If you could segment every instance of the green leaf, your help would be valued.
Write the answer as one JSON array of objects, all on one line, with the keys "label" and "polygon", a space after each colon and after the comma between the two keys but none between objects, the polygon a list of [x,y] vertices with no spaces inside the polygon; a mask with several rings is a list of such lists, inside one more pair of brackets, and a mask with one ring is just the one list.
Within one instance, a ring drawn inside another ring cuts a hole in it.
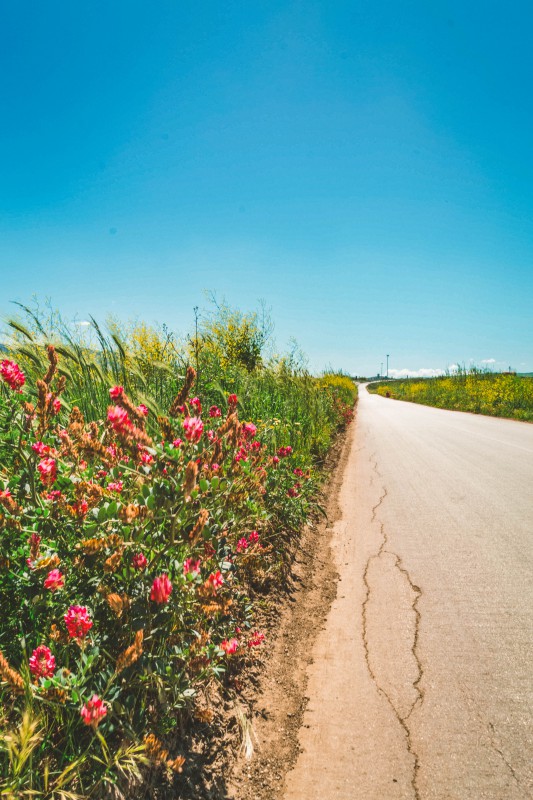
[{"label": "green leaf", "polygon": [[199,486],[202,493],[204,493],[208,491],[209,487],[209,483],[205,478],[201,478],[199,482]]}]

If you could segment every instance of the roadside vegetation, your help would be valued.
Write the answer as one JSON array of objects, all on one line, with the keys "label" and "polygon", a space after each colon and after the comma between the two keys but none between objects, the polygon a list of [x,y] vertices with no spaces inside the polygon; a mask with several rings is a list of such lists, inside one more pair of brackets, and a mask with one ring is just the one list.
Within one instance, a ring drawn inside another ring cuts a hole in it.
[{"label": "roadside vegetation", "polygon": [[493,373],[473,368],[468,370],[460,368],[456,373],[442,377],[423,379],[396,380],[387,382],[371,384],[368,390],[384,396],[442,408],[529,421],[533,421],[533,378],[519,376],[515,374]]},{"label": "roadside vegetation", "polygon": [[55,314],[44,315],[32,308],[8,324],[10,335],[0,366],[0,771],[0,796],[7,798],[113,798],[145,796],[146,786],[169,785],[189,769],[183,735],[194,719],[208,727],[213,717],[214,687],[229,686],[238,693],[238,674],[269,643],[254,621],[255,605],[286,573],[291,542],[315,508],[322,463],[335,434],[350,422],[357,389],[348,377],[335,374],[312,377],[297,352],[284,356],[266,355],[272,327],[265,312],[247,314],[218,304],[182,342],[165,328],[155,329],[144,324],[69,327]]}]

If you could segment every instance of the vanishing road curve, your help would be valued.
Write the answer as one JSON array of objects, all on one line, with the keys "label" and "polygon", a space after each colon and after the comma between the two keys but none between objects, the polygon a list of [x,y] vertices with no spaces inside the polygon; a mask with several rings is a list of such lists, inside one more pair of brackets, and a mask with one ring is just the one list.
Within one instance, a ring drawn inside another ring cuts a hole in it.
[{"label": "vanishing road curve", "polygon": [[309,701],[300,733],[301,755],[287,779],[284,800],[521,800],[533,797],[533,425],[430,408],[371,395],[362,386],[352,447],[340,497],[342,516],[334,530],[332,547],[340,578],[337,597],[315,645],[307,692]]}]

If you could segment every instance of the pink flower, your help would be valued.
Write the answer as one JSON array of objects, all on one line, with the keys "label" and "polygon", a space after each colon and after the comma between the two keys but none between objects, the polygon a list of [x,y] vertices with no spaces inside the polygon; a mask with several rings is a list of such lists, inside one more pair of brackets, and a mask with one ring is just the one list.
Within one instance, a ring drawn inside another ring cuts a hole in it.
[{"label": "pink flower", "polygon": [[102,469],[97,471],[97,477],[102,478],[106,477],[108,474],[109,473],[105,470]]},{"label": "pink flower", "polygon": [[56,663],[55,658],[48,647],[43,645],[41,645],[34,649],[29,661],[29,665],[30,671],[35,677],[40,678],[40,677],[49,678],[53,676]]},{"label": "pink flower", "polygon": [[237,650],[239,646],[238,639],[232,638],[228,640],[223,640],[220,644],[220,648],[228,655],[234,654]]},{"label": "pink flower", "polygon": [[207,437],[210,443],[211,441],[211,443],[216,439],[216,435],[214,431],[212,430],[208,430],[207,433]]},{"label": "pink flower", "polygon": [[224,579],[220,571],[218,571],[209,575],[207,581],[210,585],[215,592],[218,588],[222,587],[224,583]]},{"label": "pink flower", "polygon": [[220,465],[216,462],[211,465],[211,470],[216,472],[217,471],[220,469]]},{"label": "pink flower", "polygon": [[277,452],[277,455],[282,458],[288,456],[292,454],[293,450],[291,446],[286,446],[284,447],[280,447]]},{"label": "pink flower", "polygon": [[289,488],[288,492],[287,490],[287,495],[292,498],[295,498],[299,496],[298,491],[298,490],[295,485],[294,487]]},{"label": "pink flower", "polygon": [[260,441],[256,440],[251,443],[251,448],[256,451],[258,451],[261,449],[262,445]]},{"label": "pink flower", "polygon": [[294,474],[298,477],[303,477],[304,475],[304,474],[303,470],[299,468],[295,468],[293,471],[293,475]]},{"label": "pink flower", "polygon": [[183,422],[183,426],[186,439],[191,442],[197,442],[201,438],[203,431],[203,423],[201,419],[197,417],[186,417]]},{"label": "pink flower", "polygon": [[96,729],[101,720],[107,715],[107,708],[104,702],[99,698],[97,694],[94,694],[92,698],[80,709],[80,714],[85,724]]},{"label": "pink flower", "polygon": [[248,647],[255,647],[260,646],[265,639],[265,635],[264,633],[256,631],[252,633],[251,637],[248,642]]},{"label": "pink flower", "polygon": [[52,408],[54,415],[57,415],[61,409],[61,401],[57,398],[52,399],[53,396],[51,392],[46,394],[46,400],[48,403],[52,402]]},{"label": "pink flower", "polygon": [[221,409],[214,405],[209,409],[209,416],[213,418],[221,417]]},{"label": "pink flower", "polygon": [[149,412],[149,410],[146,405],[142,404],[137,405],[137,410],[140,415],[147,417]]},{"label": "pink flower", "polygon": [[56,462],[53,458],[47,457],[40,461],[37,468],[40,473],[41,480],[44,485],[49,486],[53,484],[57,477],[57,469]]},{"label": "pink flower", "polygon": [[70,637],[74,639],[83,639],[85,636],[93,625],[93,622],[90,618],[87,608],[73,604],[64,615],[64,620]]},{"label": "pink flower", "polygon": [[129,418],[127,411],[119,406],[115,406],[110,408],[109,406],[107,418],[113,430],[119,433],[124,432],[133,426]]},{"label": "pink flower", "polygon": [[0,363],[0,375],[4,381],[8,384],[11,389],[20,393],[25,382],[25,375],[14,361],[5,360]]},{"label": "pink flower", "polygon": [[162,574],[154,579],[152,586],[150,597],[151,600],[159,604],[167,603],[172,591],[172,586],[171,582],[166,574]]},{"label": "pink flower", "polygon": [[64,584],[64,577],[62,573],[57,569],[52,569],[48,574],[44,582],[44,587],[52,591],[63,588]]},{"label": "pink flower", "polygon": [[53,502],[57,502],[62,498],[62,494],[60,490],[53,490],[49,492],[48,492],[46,496],[47,499],[53,501]]},{"label": "pink flower", "polygon": [[141,552],[134,554],[132,558],[132,564],[137,570],[141,571],[146,568],[148,562],[146,556]]},{"label": "pink flower", "polygon": [[257,427],[252,423],[244,423],[242,427],[242,433],[246,439],[250,439],[255,436],[257,431]]},{"label": "pink flower", "polygon": [[109,392],[111,399],[115,399],[115,400],[122,396],[124,392],[124,390],[123,386],[119,386],[117,385],[110,389]]},{"label": "pink flower", "polygon": [[237,406],[238,402],[238,398],[236,394],[230,394],[228,397],[228,404],[232,410]]},{"label": "pink flower", "polygon": [[87,500],[83,499],[84,500],[79,500],[75,502],[72,506],[74,511],[79,518],[83,518],[88,512],[89,508]]},{"label": "pink flower", "polygon": [[258,542],[259,540],[259,535],[257,531],[252,531],[248,537],[248,541],[250,544],[254,544]]},{"label": "pink flower", "polygon": [[174,447],[174,448],[178,448],[182,445],[183,441],[181,438],[176,438],[172,443]]},{"label": "pink flower", "polygon": [[117,481],[111,482],[107,485],[107,489],[111,491],[114,491],[118,493],[122,492],[123,488],[123,481]]},{"label": "pink flower", "polygon": [[146,465],[151,465],[154,461],[154,459],[152,455],[147,452],[142,452],[140,456],[141,462]]},{"label": "pink flower", "polygon": [[184,561],[183,566],[183,574],[184,576],[188,574],[196,575],[200,575],[200,571],[201,559],[195,560],[189,558]]},{"label": "pink flower", "polygon": [[202,413],[202,407],[200,399],[198,397],[194,397],[190,402],[193,407],[198,415]]},{"label": "pink flower", "polygon": [[248,540],[244,537],[242,537],[237,543],[237,552],[243,552],[247,549],[249,545]]},{"label": "pink flower", "polygon": [[47,445],[42,442],[38,441],[31,445],[32,450],[42,457],[50,454],[51,449],[49,445]]},{"label": "pink flower", "polygon": [[238,451],[234,458],[234,463],[238,463],[241,461],[246,462],[248,461],[248,457],[247,452],[242,446]]}]

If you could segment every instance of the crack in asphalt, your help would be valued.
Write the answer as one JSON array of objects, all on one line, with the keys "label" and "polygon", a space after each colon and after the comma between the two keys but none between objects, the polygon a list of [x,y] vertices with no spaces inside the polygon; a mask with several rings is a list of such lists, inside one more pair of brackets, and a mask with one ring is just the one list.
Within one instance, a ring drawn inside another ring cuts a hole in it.
[{"label": "crack in asphalt", "polygon": [[496,734],[494,724],[489,721],[488,723],[488,727],[491,733],[490,745],[493,749],[500,757],[513,777],[518,786],[520,784],[520,780],[515,771],[513,767],[506,758],[502,751],[498,748],[496,744],[495,739]]},{"label": "crack in asphalt", "polygon": [[[376,686],[377,690],[385,697],[405,735],[407,750],[414,760],[411,784],[415,800],[421,800],[417,779],[420,768],[420,763],[418,755],[413,746],[412,737],[408,721],[415,708],[424,701],[424,692],[420,685],[423,675],[423,668],[418,653],[418,649],[421,615],[418,606],[422,591],[412,580],[399,555],[387,549],[388,539],[384,523],[380,522],[381,543],[377,552],[370,556],[365,567],[363,577],[366,593],[362,608],[363,645],[366,665],[372,680]],[[412,610],[415,616],[415,628],[411,650],[417,669],[417,676],[412,685],[417,694],[407,713],[402,716],[387,692],[380,684],[370,664],[370,649],[367,625],[367,610],[370,599],[371,589],[368,577],[369,570],[372,562],[379,560],[384,553],[392,556],[395,560],[395,566],[407,581],[415,597],[411,605]],[[383,491],[377,503],[372,509],[371,524],[376,521],[378,510],[387,496],[387,489],[383,484]],[[382,477],[377,468],[377,464],[371,455],[370,460],[373,464],[374,471],[378,477]],[[371,485],[374,480],[371,476]]]}]

